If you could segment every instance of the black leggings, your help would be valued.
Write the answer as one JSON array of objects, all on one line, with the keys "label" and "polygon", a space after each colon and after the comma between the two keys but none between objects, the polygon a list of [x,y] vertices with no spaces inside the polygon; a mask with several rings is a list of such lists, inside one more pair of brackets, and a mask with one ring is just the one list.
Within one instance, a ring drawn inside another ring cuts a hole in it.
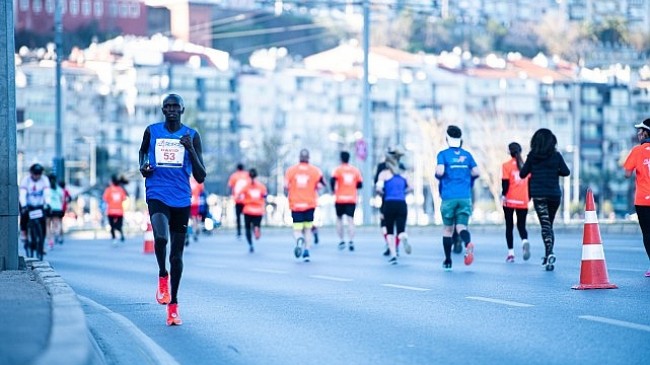
[{"label": "black leggings", "polygon": [[116,238],[115,231],[119,232],[122,240],[124,239],[124,235],[122,230],[123,222],[123,216],[108,215],[108,220],[109,222],[111,235],[114,240]]},{"label": "black leggings", "polygon": [[554,243],[554,238],[553,223],[558,209],[560,205],[560,197],[556,198],[533,198],[534,205],[541,227],[541,234],[545,247],[545,257],[553,253]]},{"label": "black leggings", "polygon": [[635,205],[635,207],[637,214],[643,238],[643,241],[648,258],[650,259],[650,206],[645,206]]},{"label": "black leggings", "polygon": [[506,228],[505,234],[508,249],[513,249],[513,231],[514,225],[513,214],[516,213],[517,219],[517,227],[519,235],[522,240],[528,238],[528,234],[526,228],[526,217],[529,210],[525,208],[521,208],[517,209],[503,206],[503,209],[505,218]]},{"label": "black leggings", "polygon": [[245,234],[247,241],[249,245],[252,245],[252,231],[253,227],[260,227],[262,218],[262,216],[256,216],[245,214],[244,215],[244,220]]},{"label": "black leggings", "polygon": [[168,238],[167,233],[169,230],[170,240],[170,251],[169,260],[170,264],[171,304],[177,303],[177,295],[183,269],[183,252],[185,245],[185,241],[190,214],[190,206],[177,208],[168,206],[161,201],[152,199],[148,201],[149,215],[150,213],[155,245],[154,248],[155,254],[159,268],[159,277],[167,276],[166,264],[165,260],[166,256]]},{"label": "black leggings", "polygon": [[241,236],[241,218],[244,206],[244,204],[242,203],[236,203],[235,208],[236,217],[235,218],[236,220],[237,236]]},{"label": "black leggings", "polygon": [[[398,235],[405,231],[406,222],[407,218],[407,206],[405,201],[385,201],[383,211],[384,209],[384,219],[386,226],[387,234],[391,235],[395,233]],[[396,227],[396,233],[394,231]]]}]

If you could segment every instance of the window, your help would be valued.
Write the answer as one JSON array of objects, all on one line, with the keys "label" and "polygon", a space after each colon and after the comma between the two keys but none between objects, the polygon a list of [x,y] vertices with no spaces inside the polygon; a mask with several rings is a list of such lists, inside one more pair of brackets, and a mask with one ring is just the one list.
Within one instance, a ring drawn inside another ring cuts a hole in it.
[{"label": "window", "polygon": [[28,11],[29,9],[29,0],[20,0],[19,6],[21,11]]},{"label": "window", "polygon": [[42,0],[33,0],[32,7],[34,13],[40,13],[42,10]]},{"label": "window", "polygon": [[70,0],[69,10],[71,15],[75,16],[79,14],[79,0]]},{"label": "window", "polygon": [[114,1],[113,1],[109,3],[109,16],[112,17],[117,17],[118,13],[118,4]]},{"label": "window", "polygon": [[131,4],[130,9],[130,14],[132,18],[139,18],[140,16],[140,4],[136,2],[135,2]]},{"label": "window", "polygon": [[46,0],[45,5],[46,12],[50,14],[54,13],[55,5],[55,0]]},{"label": "window", "polygon": [[120,4],[119,9],[119,16],[123,18],[127,18],[128,16],[129,5],[125,2],[124,2]]},{"label": "window", "polygon": [[627,89],[612,89],[611,92],[611,100],[610,98],[611,105],[616,106],[627,106],[628,104],[628,93]]},{"label": "window", "polygon": [[87,17],[91,15],[91,5],[90,0],[83,0],[81,5],[82,15],[85,17]]},{"label": "window", "polygon": [[103,15],[103,2],[100,0],[96,0],[94,3],[94,13],[95,17],[102,17]]}]

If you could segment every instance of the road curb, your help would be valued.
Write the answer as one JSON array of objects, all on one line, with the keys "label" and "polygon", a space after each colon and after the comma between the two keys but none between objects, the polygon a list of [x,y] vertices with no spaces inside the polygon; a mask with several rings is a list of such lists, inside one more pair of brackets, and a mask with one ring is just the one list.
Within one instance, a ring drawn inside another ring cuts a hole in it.
[{"label": "road curb", "polygon": [[90,335],[83,310],[76,294],[68,284],[55,272],[47,261],[37,261],[33,259],[25,259],[26,267],[34,272],[39,281],[44,285],[51,297],[51,327],[47,346],[34,362],[35,365],[89,365],[95,362],[95,348],[91,342]]}]

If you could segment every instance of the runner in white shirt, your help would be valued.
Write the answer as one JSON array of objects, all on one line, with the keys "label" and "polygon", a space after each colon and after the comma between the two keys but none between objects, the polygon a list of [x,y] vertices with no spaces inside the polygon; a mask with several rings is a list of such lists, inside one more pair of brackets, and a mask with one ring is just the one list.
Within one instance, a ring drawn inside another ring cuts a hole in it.
[{"label": "runner in white shirt", "polygon": [[[27,245],[27,224],[30,218],[29,211],[35,208],[41,208],[46,214],[49,210],[49,195],[50,183],[48,179],[43,175],[44,169],[42,165],[35,163],[29,169],[30,175],[23,178],[19,186],[19,201],[21,214],[20,219],[21,240],[25,248],[26,255],[30,257],[30,251]],[[42,238],[45,239],[46,231],[46,223],[43,215],[42,217],[34,217],[31,219],[40,219],[42,230]],[[31,253],[33,257],[35,247],[31,247]]]}]

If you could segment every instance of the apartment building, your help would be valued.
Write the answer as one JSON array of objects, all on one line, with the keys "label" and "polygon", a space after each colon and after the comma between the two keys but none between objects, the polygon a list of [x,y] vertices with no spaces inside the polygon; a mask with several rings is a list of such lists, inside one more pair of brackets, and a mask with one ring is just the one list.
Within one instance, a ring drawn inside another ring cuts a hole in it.
[{"label": "apartment building", "polygon": [[14,22],[16,32],[25,31],[40,35],[53,35],[54,29],[54,15],[56,2],[60,1],[61,9],[63,30],[68,32],[74,31],[83,26],[97,26],[100,31],[119,32],[123,34],[142,35],[147,35],[148,28],[147,17],[147,8],[141,0],[13,0],[14,4]]}]

